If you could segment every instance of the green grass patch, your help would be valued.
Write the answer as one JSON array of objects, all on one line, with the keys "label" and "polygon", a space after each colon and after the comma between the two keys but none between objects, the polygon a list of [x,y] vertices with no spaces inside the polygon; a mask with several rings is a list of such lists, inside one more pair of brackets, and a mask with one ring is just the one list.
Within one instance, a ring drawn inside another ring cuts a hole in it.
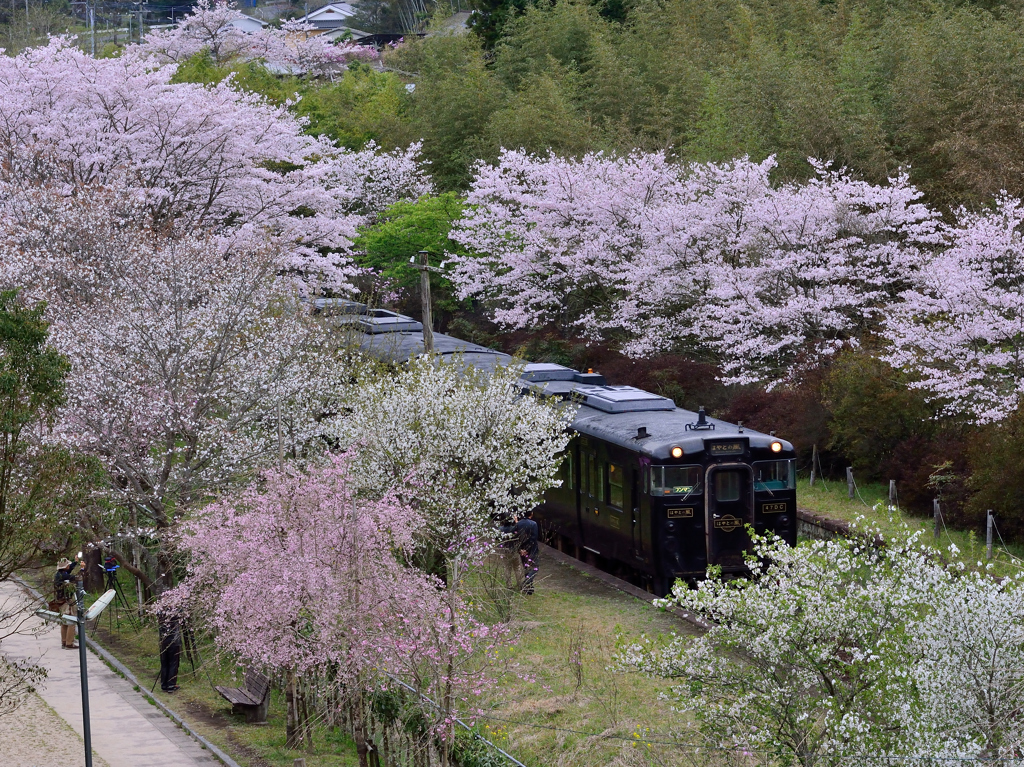
[{"label": "green grass patch", "polygon": [[592,767],[596,765],[693,765],[692,753],[661,741],[673,741],[680,717],[662,697],[671,683],[634,673],[620,673],[611,669],[617,641],[671,632],[692,633],[697,629],[656,608],[542,556],[536,594],[523,599],[515,617],[522,629],[521,640],[512,655],[512,665],[499,687],[488,694],[482,704],[483,715],[475,720],[481,733],[531,767]]},{"label": "green grass patch", "polygon": [[[833,519],[864,524],[877,528],[886,536],[898,535],[906,529],[923,532],[921,541],[948,556],[950,544],[954,544],[959,551],[960,558],[971,567],[983,566],[988,562],[984,528],[978,531],[953,529],[940,523],[938,538],[934,533],[935,526],[932,518],[911,515],[899,509],[890,509],[888,502],[888,485],[883,483],[858,483],[854,499],[850,500],[846,482],[833,480],[822,482],[819,478],[811,488],[808,480],[800,478],[797,484],[797,498],[799,507]],[[996,534],[994,538],[992,569],[999,576],[1020,572],[1024,566],[1024,546],[1010,542],[1004,544]]]}]

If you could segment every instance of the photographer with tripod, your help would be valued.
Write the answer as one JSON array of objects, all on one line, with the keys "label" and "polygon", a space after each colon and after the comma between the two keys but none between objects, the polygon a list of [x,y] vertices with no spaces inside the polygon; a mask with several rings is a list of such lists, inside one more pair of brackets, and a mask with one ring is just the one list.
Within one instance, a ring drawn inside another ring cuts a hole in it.
[{"label": "photographer with tripod", "polygon": [[[76,585],[79,576],[73,573],[78,564],[64,557],[58,562],[53,581],[54,589],[54,599],[50,604],[51,609],[64,615],[76,615],[77,606]],[[63,649],[76,649],[80,646],[75,642],[76,626],[62,624],[60,628],[62,645]]]}]

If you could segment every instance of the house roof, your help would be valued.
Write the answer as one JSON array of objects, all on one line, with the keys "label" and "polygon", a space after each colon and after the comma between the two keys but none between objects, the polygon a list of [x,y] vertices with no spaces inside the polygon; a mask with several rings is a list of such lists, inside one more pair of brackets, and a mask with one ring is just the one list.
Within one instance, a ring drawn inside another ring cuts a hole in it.
[{"label": "house roof", "polygon": [[312,23],[332,21],[341,21],[355,15],[357,10],[348,3],[342,2],[329,3],[315,10],[308,13],[302,20]]}]

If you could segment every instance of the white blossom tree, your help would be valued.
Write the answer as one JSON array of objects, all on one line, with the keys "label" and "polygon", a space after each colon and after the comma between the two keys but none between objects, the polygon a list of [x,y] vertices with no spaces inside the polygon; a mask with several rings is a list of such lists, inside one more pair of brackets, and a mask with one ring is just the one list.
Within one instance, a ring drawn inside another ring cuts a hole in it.
[{"label": "white blossom tree", "polygon": [[558,455],[569,442],[567,428],[572,416],[572,407],[522,394],[519,383],[520,366],[499,367],[492,373],[429,356],[414,359],[396,373],[375,374],[357,382],[347,405],[351,412],[337,416],[327,426],[340,445],[353,447],[355,475],[367,491],[378,494],[395,489],[399,497],[422,513],[436,551],[475,554],[494,541],[495,519],[519,515],[538,504],[545,490],[557,484]]},{"label": "white blossom tree", "polygon": [[811,767],[876,764],[878,760],[925,760],[932,765],[991,764],[993,759],[1017,758],[1024,743],[1020,713],[1024,706],[1024,656],[1019,614],[1024,606],[1024,583],[1019,576],[996,581],[983,567],[967,568],[952,545],[946,554],[953,562],[945,565],[936,551],[920,544],[917,532],[886,540],[869,529],[855,538],[808,542],[792,548],[777,540],[757,539],[749,561],[753,579],[724,581],[714,573],[693,590],[678,584],[667,601],[702,616],[712,624],[706,634],[695,639],[645,640],[625,648],[620,658],[624,665],[679,680],[673,692],[681,710],[692,715],[692,725],[712,746],[768,754],[782,763]]},{"label": "white blossom tree", "polygon": [[[55,422],[52,439],[99,457],[109,473],[111,498],[137,511],[141,525],[155,527],[161,539],[187,510],[221,491],[246,481],[285,452],[302,451],[316,435],[316,420],[323,412],[336,409],[332,398],[345,387],[346,367],[332,352],[336,345],[304,308],[289,282],[280,278],[281,256],[271,243],[227,248],[224,241],[195,234],[171,236],[148,227],[144,203],[125,193],[85,189],[75,198],[37,192],[18,202],[32,205],[27,221],[12,214],[0,243],[2,281],[23,286],[26,298],[47,297],[52,343],[71,363],[66,402]],[[153,570],[170,573],[166,561]],[[149,582],[153,573],[138,573]]]}]

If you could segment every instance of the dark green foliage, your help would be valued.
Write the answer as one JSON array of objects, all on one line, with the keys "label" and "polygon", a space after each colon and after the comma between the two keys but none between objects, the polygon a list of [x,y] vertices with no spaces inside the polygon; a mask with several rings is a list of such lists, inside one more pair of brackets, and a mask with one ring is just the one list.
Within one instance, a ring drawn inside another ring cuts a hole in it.
[{"label": "dark green foliage", "polygon": [[75,492],[87,493],[88,485],[85,474],[79,480],[74,458],[64,451],[39,444],[38,436],[49,424],[64,400],[64,381],[69,369],[65,358],[48,345],[48,325],[43,319],[44,306],[26,307],[20,304],[16,290],[0,292],[0,580],[4,580],[43,547],[61,549],[74,521],[70,513],[76,501]]},{"label": "dark green foliage", "polygon": [[844,455],[851,463],[857,475],[865,479],[882,480],[893,478],[887,470],[897,448],[911,438],[928,439],[934,435],[935,414],[920,391],[910,388],[906,377],[863,349],[842,353],[832,366],[822,386],[823,400],[830,414],[831,441],[828,447]]},{"label": "dark green foliage", "polygon": [[1004,422],[986,428],[972,444],[969,456],[971,473],[970,486],[973,493],[965,508],[967,520],[983,528],[986,511],[991,508],[995,513],[997,523],[1004,537],[1013,537],[1019,540],[1024,539],[1024,434],[1024,410],[1019,410]]}]

